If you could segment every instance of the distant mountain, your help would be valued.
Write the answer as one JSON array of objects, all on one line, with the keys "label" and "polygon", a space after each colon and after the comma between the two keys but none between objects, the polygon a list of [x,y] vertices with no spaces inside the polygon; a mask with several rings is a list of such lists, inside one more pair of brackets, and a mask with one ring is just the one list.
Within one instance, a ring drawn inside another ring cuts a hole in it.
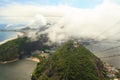
[{"label": "distant mountain", "polygon": [[105,75],[106,75],[106,71],[104,70],[104,66],[100,59],[98,58],[92,53],[87,49],[78,43],[76,42],[70,41],[64,44],[59,48],[57,49],[55,53],[52,53],[54,54],[50,56],[47,60],[43,58],[41,58],[41,62],[39,63],[38,63],[37,67],[34,72],[33,71],[32,78],[30,79],[35,80],[108,80]]},{"label": "distant mountain", "polygon": [[12,29],[20,29],[24,27],[26,25],[24,24],[0,24],[0,29],[9,29],[7,30]]}]

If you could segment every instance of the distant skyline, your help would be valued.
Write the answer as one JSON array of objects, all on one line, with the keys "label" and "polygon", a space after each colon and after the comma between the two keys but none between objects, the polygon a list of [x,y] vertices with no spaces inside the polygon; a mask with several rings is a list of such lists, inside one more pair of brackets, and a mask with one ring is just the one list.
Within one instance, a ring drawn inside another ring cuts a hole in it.
[{"label": "distant skyline", "polygon": [[106,1],[107,4],[107,1],[116,4],[114,5],[118,5],[120,4],[120,0],[0,0],[0,23],[28,23],[29,21],[30,20],[35,17],[35,16],[41,14],[39,15],[48,16],[60,16],[70,12],[77,11],[82,9],[83,10],[92,9],[96,8],[96,7],[101,5]]}]

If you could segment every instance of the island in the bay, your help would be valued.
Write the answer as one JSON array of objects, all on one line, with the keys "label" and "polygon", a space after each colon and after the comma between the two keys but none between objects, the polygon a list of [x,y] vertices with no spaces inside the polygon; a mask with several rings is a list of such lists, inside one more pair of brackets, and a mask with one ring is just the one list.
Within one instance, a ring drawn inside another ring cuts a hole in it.
[{"label": "island in the bay", "polygon": [[66,42],[59,45],[55,44],[49,45],[43,44],[47,42],[48,38],[43,36],[38,39],[39,40],[33,41],[26,37],[20,37],[13,40],[7,42],[1,45],[0,46],[0,63],[6,63],[13,62],[20,59],[27,59],[34,58],[39,60],[35,70],[33,72],[31,76],[31,80],[104,80],[119,79],[120,75],[119,69],[112,67],[107,63],[103,62],[96,56],[76,40],[70,40]]}]

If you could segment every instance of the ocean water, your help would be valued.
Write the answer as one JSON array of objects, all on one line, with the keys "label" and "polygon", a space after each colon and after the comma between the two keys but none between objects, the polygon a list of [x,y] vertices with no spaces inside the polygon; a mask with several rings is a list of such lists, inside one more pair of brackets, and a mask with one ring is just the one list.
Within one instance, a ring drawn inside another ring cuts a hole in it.
[{"label": "ocean water", "polygon": [[[4,29],[8,30],[15,29],[20,29],[25,27],[25,24],[0,24],[0,29]],[[2,32],[1,30],[0,35],[0,42],[4,41],[5,40],[10,38],[15,37],[18,35],[18,32]]]},{"label": "ocean water", "polygon": [[[33,72],[35,68],[37,63],[32,61],[24,60],[20,60],[12,63],[4,64],[0,64],[0,80],[30,80],[32,72]],[[17,36],[18,32],[0,32],[0,42],[2,42],[3,41]],[[2,26],[0,23],[0,29],[6,29],[6,25],[2,24]],[[11,29],[13,28],[8,28]]]},{"label": "ocean water", "polygon": [[15,37],[17,37],[18,32],[0,32],[0,42],[1,42],[8,39]]},{"label": "ocean water", "polygon": [[27,60],[20,60],[12,63],[4,64],[0,64],[0,80],[31,80],[31,75],[34,70],[36,66],[36,62]]},{"label": "ocean water", "polygon": [[[18,32],[2,32],[1,30],[0,35],[0,42],[1,42],[5,40],[10,38],[15,37],[17,36]],[[14,26],[9,26],[9,28],[7,24],[0,24],[0,29],[8,29],[6,30],[12,29],[16,29],[17,27],[18,26],[19,29],[21,27],[19,25]]]},{"label": "ocean water", "polygon": [[[25,60],[21,60],[13,63],[5,64],[0,64],[0,80],[30,80],[30,76],[34,69],[35,69],[36,63],[36,62]],[[116,47],[116,46],[120,46],[120,42],[116,41],[103,41],[96,44],[92,44],[87,46],[84,47],[86,47],[97,56],[100,57],[108,56],[116,54],[120,54],[120,47]],[[107,62],[111,65],[115,67],[120,68],[120,56],[114,56],[116,57],[101,58],[102,61]],[[16,32],[0,32],[0,42],[1,42],[7,39],[17,36],[18,33]],[[0,25],[0,29],[6,29],[6,25]],[[115,47],[117,48],[114,48]]]}]

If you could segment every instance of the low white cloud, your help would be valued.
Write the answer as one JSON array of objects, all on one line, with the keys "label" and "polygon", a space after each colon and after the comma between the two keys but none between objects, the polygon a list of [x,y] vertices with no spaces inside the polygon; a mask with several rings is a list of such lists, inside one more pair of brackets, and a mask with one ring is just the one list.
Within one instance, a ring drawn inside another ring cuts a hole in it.
[{"label": "low white cloud", "polygon": [[[96,7],[97,8],[91,9],[72,9],[67,13],[66,14],[59,22],[52,27],[47,30],[46,29],[46,33],[48,33],[48,36],[52,42],[60,42],[60,43],[65,41],[71,38],[83,38],[99,40],[108,39],[120,39],[116,34],[119,33],[120,27],[119,28],[120,24],[120,6],[118,5],[113,4],[107,0],[101,5]],[[118,37],[115,37],[116,36]]]},{"label": "low white cloud", "polygon": [[0,16],[1,16],[4,18],[1,20],[0,18],[0,22],[4,22],[2,21],[3,20],[7,23],[27,23],[33,19],[35,15],[36,16],[38,14],[40,14],[46,17],[60,17],[62,16],[71,9],[71,7],[65,6],[59,6],[61,5],[55,6],[43,6],[29,5],[12,4],[5,6],[0,8]]},{"label": "low white cloud", "polygon": [[[120,29],[119,25],[120,17],[120,5],[114,4],[109,1],[111,0],[104,0],[103,4],[99,5],[92,9],[84,9],[76,8],[65,6],[44,6],[26,5],[20,5],[16,4],[12,5],[9,5],[5,7],[0,8],[0,16],[4,16],[6,17],[5,22],[16,23],[28,23],[32,27],[37,27],[45,25],[47,22],[46,18],[44,17],[62,17],[62,19],[56,23],[56,24],[45,31],[47,34],[48,32],[48,36],[52,42],[60,42],[68,40],[70,38],[91,38],[99,40],[110,38],[114,38],[110,36],[113,36],[118,33]],[[32,23],[31,21],[32,19]],[[116,36],[115,38],[117,38]],[[29,23],[30,21],[30,24]]]},{"label": "low white cloud", "polygon": [[40,15],[36,15],[33,20],[31,20],[27,26],[29,26],[31,28],[39,28],[44,26],[48,23],[47,22],[46,18],[42,15],[38,14]]}]

